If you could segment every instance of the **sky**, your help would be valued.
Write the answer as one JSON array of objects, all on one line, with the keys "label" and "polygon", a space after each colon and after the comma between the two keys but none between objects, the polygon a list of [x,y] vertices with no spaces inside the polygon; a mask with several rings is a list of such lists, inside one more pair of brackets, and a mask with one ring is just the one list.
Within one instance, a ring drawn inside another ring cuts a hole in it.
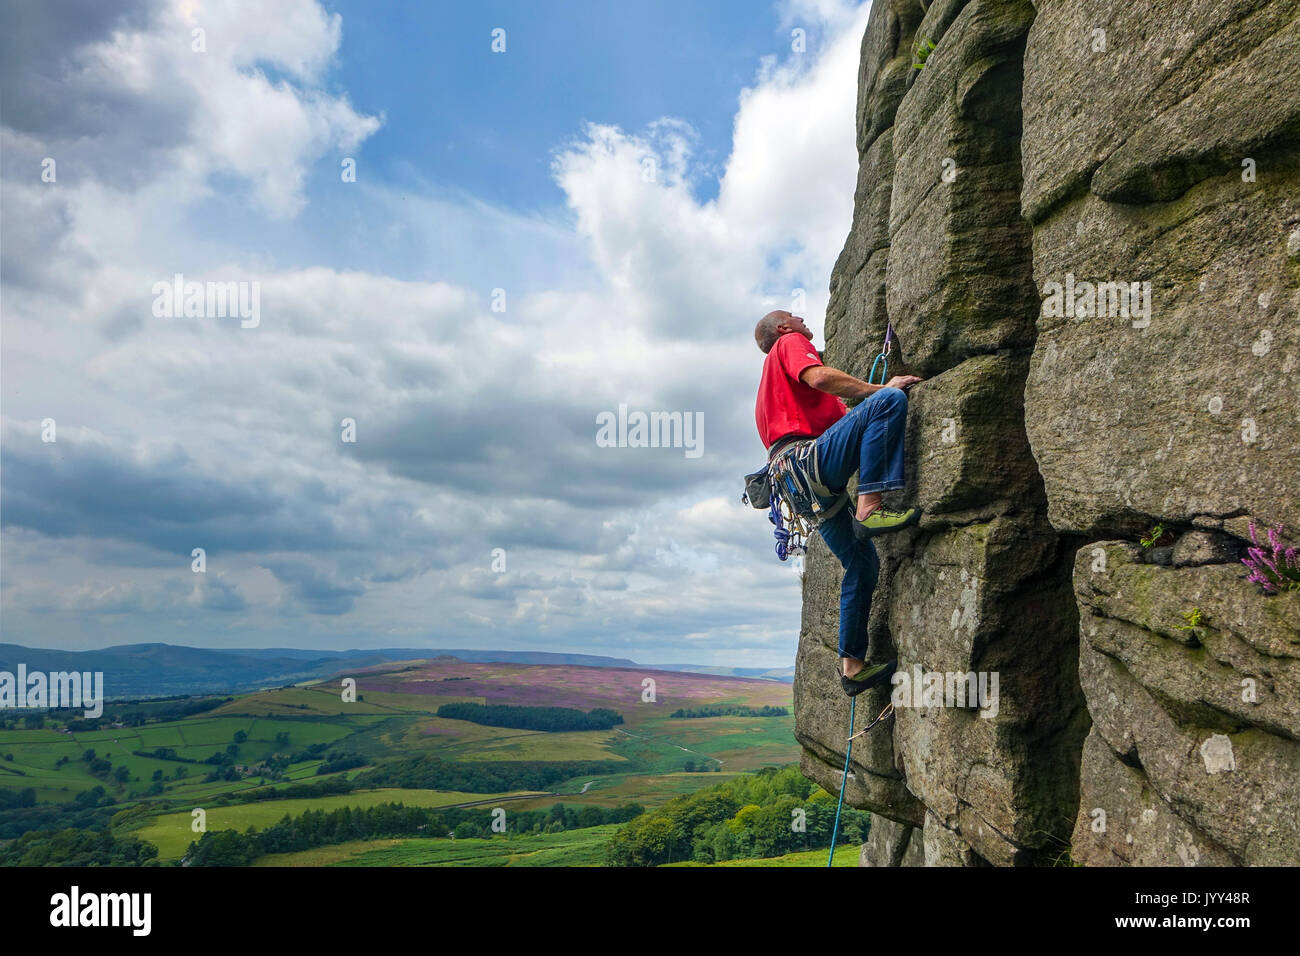
[{"label": "sky", "polygon": [[[751,329],[773,307],[805,314],[820,346],[830,271],[850,228],[856,170],[854,123],[858,50],[869,7],[836,0],[494,3],[159,0],[6,3],[0,23],[0,641],[73,650],[149,641],[212,647],[447,647],[580,652],[662,663],[779,667],[793,664],[800,618],[800,568],[777,560],[767,516],[740,503],[741,478],[765,460],[752,412],[762,362]],[[602,441],[598,422],[637,412],[678,413],[701,428],[669,448]],[[184,286],[242,293],[242,313]]]}]

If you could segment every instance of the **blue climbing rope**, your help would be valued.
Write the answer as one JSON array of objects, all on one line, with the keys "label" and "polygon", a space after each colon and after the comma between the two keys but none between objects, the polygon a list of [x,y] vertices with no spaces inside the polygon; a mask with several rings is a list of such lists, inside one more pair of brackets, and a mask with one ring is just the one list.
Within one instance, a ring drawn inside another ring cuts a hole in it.
[{"label": "blue climbing rope", "polygon": [[778,558],[782,561],[787,561],[788,555],[790,533],[784,526],[780,508],[779,497],[773,493],[769,511],[769,519],[775,527],[773,533],[776,540],[775,548]]},{"label": "blue climbing rope", "polygon": [[894,713],[894,705],[892,701],[881,711],[879,715],[868,723],[861,732],[854,733],[856,696],[851,697],[850,724],[850,733],[847,743],[845,765],[832,837],[828,867],[833,865],[834,851],[838,833],[838,825],[841,813],[851,756],[852,742],[856,737],[866,734],[879,723]]},{"label": "blue climbing rope", "polygon": [[[888,379],[888,356],[891,352],[892,322],[888,323],[882,350],[873,363],[867,381],[871,384],[878,384],[883,385]],[[875,382],[875,374],[877,365],[883,363],[881,378],[879,382]]]},{"label": "blue climbing rope", "polygon": [[[805,555],[807,550],[806,544],[810,534],[810,529],[805,521],[779,490],[780,483],[785,483],[784,487],[790,487],[790,480],[779,471],[773,479],[771,500],[769,508],[769,520],[774,526],[775,550],[780,561],[786,561],[790,555]],[[778,468],[786,466],[778,464]]]},{"label": "blue climbing rope", "polygon": [[856,695],[849,698],[851,702],[850,719],[850,733],[846,750],[846,758],[832,836],[827,867],[833,867],[833,860],[838,833],[838,829],[846,785],[851,754],[856,703]]}]

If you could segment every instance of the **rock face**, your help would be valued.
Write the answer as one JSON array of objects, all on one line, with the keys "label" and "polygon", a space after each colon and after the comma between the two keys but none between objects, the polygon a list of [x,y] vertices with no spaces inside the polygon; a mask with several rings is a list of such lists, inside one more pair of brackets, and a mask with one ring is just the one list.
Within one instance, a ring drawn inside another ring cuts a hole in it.
[{"label": "rock face", "polygon": [[[1300,0],[1191,0],[1172,18],[1157,1],[875,0],[861,50],[857,125],[860,166],[852,229],[832,276],[825,360],[865,379],[891,322],[895,335],[888,371],[926,377],[910,394],[905,500],[926,508],[919,527],[879,540],[883,568],[870,620],[871,662],[900,658],[895,715],[855,742],[845,801],[876,814],[863,865],[1270,864],[1300,862],[1300,591],[1267,597],[1240,564],[1250,518],[1300,540],[1296,494],[1300,441]],[[818,541],[808,559],[794,701],[805,774],[835,792],[840,787],[849,709],[834,675],[840,565]],[[860,696],[859,727],[890,703],[890,688]]]}]

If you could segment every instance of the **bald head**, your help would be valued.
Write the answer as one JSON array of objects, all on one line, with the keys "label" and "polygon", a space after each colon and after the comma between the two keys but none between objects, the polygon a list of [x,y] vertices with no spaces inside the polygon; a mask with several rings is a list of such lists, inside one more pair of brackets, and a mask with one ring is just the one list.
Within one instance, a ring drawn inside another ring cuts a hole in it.
[{"label": "bald head", "polygon": [[755,328],[754,335],[756,343],[763,353],[768,353],[780,334],[778,327],[790,318],[790,313],[779,310],[768,313],[760,319]]},{"label": "bald head", "polygon": [[754,335],[756,343],[762,352],[766,354],[781,336],[789,332],[797,332],[811,340],[812,334],[801,317],[793,316],[790,312],[782,310],[774,310],[765,315],[756,325]]}]

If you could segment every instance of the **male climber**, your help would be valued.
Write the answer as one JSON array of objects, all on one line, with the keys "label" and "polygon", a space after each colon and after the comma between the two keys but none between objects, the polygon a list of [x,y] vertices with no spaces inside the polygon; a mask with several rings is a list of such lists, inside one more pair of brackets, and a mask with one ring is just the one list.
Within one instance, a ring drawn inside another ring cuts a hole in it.
[{"label": "male climber", "polygon": [[[871,537],[897,531],[915,523],[921,515],[918,507],[895,513],[882,508],[881,493],[904,487],[904,436],[907,402],[904,390],[922,380],[914,375],[895,376],[883,385],[873,385],[824,364],[811,343],[812,334],[802,319],[782,310],[766,314],[755,327],[755,341],[766,355],[756,403],[756,425],[772,460],[795,440],[815,438],[816,463],[822,482],[834,492],[844,492],[852,472],[858,471],[856,512],[851,518],[847,505],[817,526],[821,537],[845,569],[841,589],[839,636],[842,687],[851,697],[889,678],[894,662],[868,668],[865,664],[869,612],[880,566]],[[850,412],[843,402],[843,398],[864,399]]]}]

